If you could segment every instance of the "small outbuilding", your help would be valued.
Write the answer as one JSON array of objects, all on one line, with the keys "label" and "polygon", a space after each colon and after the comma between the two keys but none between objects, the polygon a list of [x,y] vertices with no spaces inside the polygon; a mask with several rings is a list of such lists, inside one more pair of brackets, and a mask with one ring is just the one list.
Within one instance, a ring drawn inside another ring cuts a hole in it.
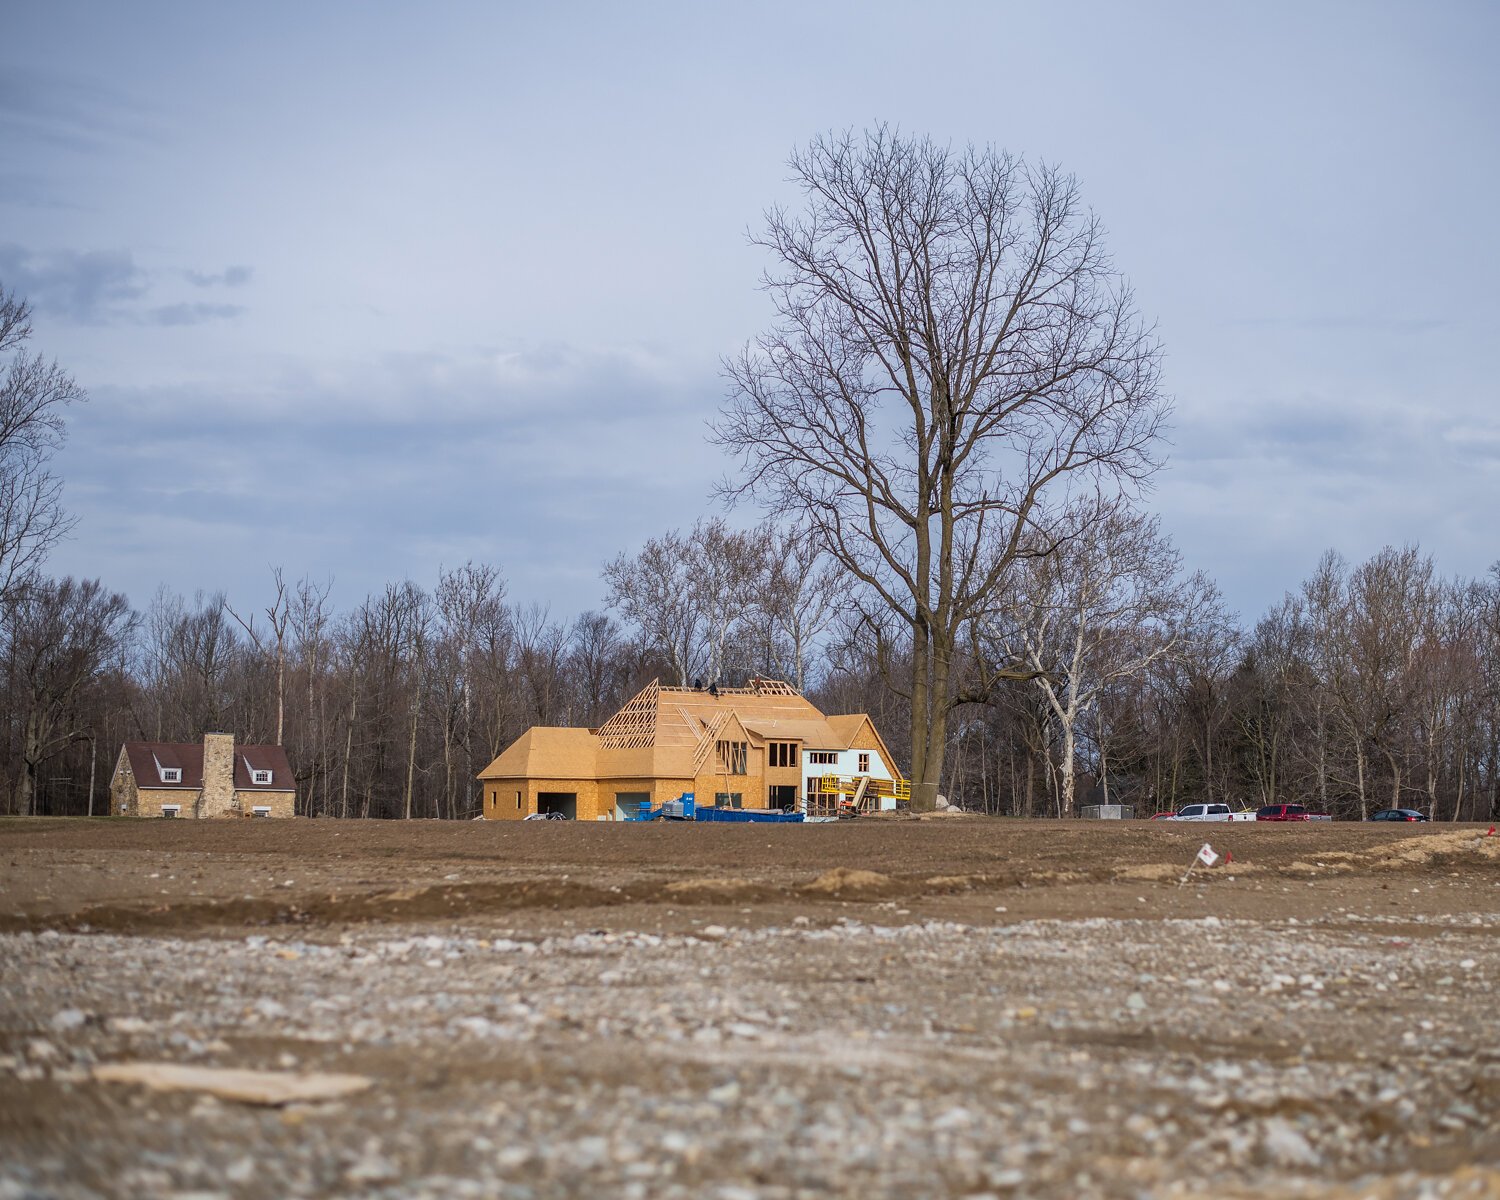
[{"label": "small outbuilding", "polygon": [[283,747],[274,745],[236,745],[232,733],[206,733],[202,743],[127,742],[122,745],[110,786],[111,814],[123,816],[184,818],[235,817],[292,818],[295,814],[295,782]]}]

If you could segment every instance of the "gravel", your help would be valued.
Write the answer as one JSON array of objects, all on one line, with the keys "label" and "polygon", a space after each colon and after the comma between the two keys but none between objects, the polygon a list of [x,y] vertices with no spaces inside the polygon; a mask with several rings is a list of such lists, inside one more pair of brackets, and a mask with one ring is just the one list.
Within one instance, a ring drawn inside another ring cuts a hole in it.
[{"label": "gravel", "polygon": [[[1494,1035],[1500,920],[1492,910],[1396,919],[1347,913],[1327,920],[1131,919],[1026,920],[999,926],[900,916],[892,903],[763,926],[714,910],[693,933],[603,929],[440,923],[188,937],[45,932],[0,935],[0,1197],[503,1197],[598,1196],[682,1198],[1084,1196],[1500,1196],[1500,1046]],[[269,1110],[93,1082],[93,1065],[136,1060],[369,1074],[377,1086],[346,1101]]]}]

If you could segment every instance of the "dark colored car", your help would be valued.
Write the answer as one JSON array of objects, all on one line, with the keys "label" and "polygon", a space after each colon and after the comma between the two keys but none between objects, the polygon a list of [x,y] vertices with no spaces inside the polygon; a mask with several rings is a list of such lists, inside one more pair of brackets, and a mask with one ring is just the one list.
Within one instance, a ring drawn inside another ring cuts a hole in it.
[{"label": "dark colored car", "polygon": [[1302,821],[1311,820],[1310,815],[1305,806],[1298,804],[1274,804],[1260,807],[1256,812],[1256,821]]},{"label": "dark colored car", "polygon": [[1427,817],[1418,810],[1399,808],[1393,808],[1376,812],[1370,815],[1368,821],[1388,821],[1417,822],[1428,821]]}]

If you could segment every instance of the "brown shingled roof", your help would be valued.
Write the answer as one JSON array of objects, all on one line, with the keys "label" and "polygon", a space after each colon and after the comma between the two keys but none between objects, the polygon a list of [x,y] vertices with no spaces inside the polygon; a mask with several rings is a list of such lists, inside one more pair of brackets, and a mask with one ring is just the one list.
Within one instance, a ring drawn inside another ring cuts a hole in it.
[{"label": "brown shingled roof", "polygon": [[[283,747],[274,745],[236,745],[234,783],[235,789],[259,792],[295,791],[294,778]],[[254,784],[250,773],[252,769],[272,771],[270,784]]]},{"label": "brown shingled roof", "polygon": [[[141,788],[198,790],[202,788],[203,746],[199,743],[125,742],[124,747],[137,786]],[[283,747],[274,745],[235,745],[234,783],[235,789],[250,792],[287,792],[295,790],[295,781]],[[158,762],[162,768],[176,768],[182,771],[181,781],[175,784],[162,782],[157,767]],[[272,771],[272,782],[266,785],[252,784],[250,772],[252,768]]]}]

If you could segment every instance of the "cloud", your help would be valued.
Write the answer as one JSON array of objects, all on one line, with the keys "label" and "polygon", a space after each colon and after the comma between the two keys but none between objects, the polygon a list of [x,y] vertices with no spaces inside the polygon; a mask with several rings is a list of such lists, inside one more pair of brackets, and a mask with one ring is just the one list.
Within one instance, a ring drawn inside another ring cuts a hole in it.
[{"label": "cloud", "polygon": [[335,577],[338,603],[347,607],[390,581],[408,577],[430,585],[439,567],[471,558],[496,564],[511,578],[517,599],[550,603],[561,613],[597,605],[601,563],[669,527],[688,525],[709,508],[708,489],[723,463],[703,442],[703,421],[720,389],[712,364],[696,368],[635,348],[552,345],[399,356],[339,370],[301,366],[265,383],[151,388],[95,387],[88,413],[74,420],[59,465],[68,482],[67,504],[81,519],[71,541],[54,555],[52,570],[105,577],[141,604],[163,580],[178,592],[220,588],[253,602],[265,585],[268,562],[284,566],[290,576]]},{"label": "cloud", "polygon": [[[0,244],[0,285],[28,300],[36,311],[61,317],[82,325],[139,324],[174,327],[235,318],[246,312],[242,305],[200,302],[178,302],[142,307],[160,274],[142,269],[129,251],[56,251],[39,254],[14,244]],[[219,284],[235,288],[248,281],[252,273],[248,266],[232,266],[214,276],[188,270],[179,274],[204,286]]]},{"label": "cloud", "polygon": [[231,265],[221,272],[215,273],[205,273],[191,270],[183,271],[183,277],[194,286],[202,288],[221,286],[233,288],[243,286],[249,282],[252,276],[252,268],[242,265]]},{"label": "cloud", "polygon": [[0,204],[13,207],[46,210],[50,212],[64,210],[77,212],[84,210],[84,206],[68,200],[56,185],[40,175],[13,171],[0,170]]},{"label": "cloud", "polygon": [[0,280],[8,289],[29,300],[37,311],[59,315],[81,324],[103,324],[119,318],[120,306],[141,297],[147,291],[148,279],[127,251],[107,251],[34,253],[14,244],[0,244]]},{"label": "cloud", "polygon": [[119,147],[121,142],[140,143],[159,140],[146,113],[131,97],[93,82],[9,65],[0,76],[0,144],[16,145],[26,142],[91,153]]},{"label": "cloud", "polygon": [[1324,314],[1312,316],[1280,316],[1233,319],[1225,322],[1226,326],[1259,329],[1281,329],[1321,334],[1342,333],[1361,335],[1392,336],[1419,335],[1453,328],[1457,324],[1453,320],[1431,318],[1379,317]]},{"label": "cloud", "polygon": [[146,315],[146,320],[153,324],[164,326],[178,326],[193,325],[215,320],[231,319],[240,315],[245,311],[243,306],[227,304],[193,303],[180,303],[151,309]]}]

